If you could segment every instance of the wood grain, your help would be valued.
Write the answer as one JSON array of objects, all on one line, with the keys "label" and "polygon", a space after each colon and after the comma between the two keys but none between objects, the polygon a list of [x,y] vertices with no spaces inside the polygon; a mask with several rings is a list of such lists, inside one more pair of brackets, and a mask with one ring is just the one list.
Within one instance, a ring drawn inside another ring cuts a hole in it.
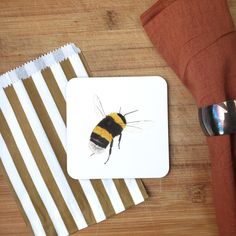
[{"label": "wood grain", "polygon": [[[160,56],[154,49],[142,28],[139,19],[140,14],[153,4],[156,0],[101,0],[97,1],[91,0],[31,0],[0,0],[0,7],[0,73],[7,71],[43,53],[58,47],[68,42],[74,42],[82,49],[94,76],[150,75],[161,75],[167,80],[169,89],[170,152],[171,170],[167,177],[160,179],[148,179],[144,181],[150,197],[145,203],[137,206],[99,224],[94,225],[74,235],[119,236],[131,235],[140,236],[190,236],[214,236],[218,235],[213,204],[211,181],[211,164],[208,157],[208,152],[205,140],[198,124],[196,107],[193,98]],[[9,236],[25,236],[29,234],[1,171],[0,176],[0,235]],[[229,5],[234,20],[236,23],[236,0],[229,0]]]}]

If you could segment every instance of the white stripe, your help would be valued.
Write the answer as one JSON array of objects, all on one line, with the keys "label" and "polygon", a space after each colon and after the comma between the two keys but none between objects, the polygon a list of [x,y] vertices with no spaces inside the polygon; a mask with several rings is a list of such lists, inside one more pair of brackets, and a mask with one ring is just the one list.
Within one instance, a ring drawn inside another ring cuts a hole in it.
[{"label": "white stripe", "polygon": [[79,48],[78,48],[73,44],[69,44],[63,47],[61,47],[61,49],[63,52],[65,58],[67,58],[76,53],[76,54],[81,52]]},{"label": "white stripe", "polygon": [[51,65],[50,68],[61,91],[65,99],[66,93],[66,91],[67,79],[59,63],[56,63],[56,62],[52,54],[48,54],[43,58],[46,65]]},{"label": "white stripe", "polygon": [[[54,64],[50,67],[58,85],[62,93],[65,100],[66,100],[66,88],[68,81],[60,64],[61,63],[56,63],[58,64]],[[88,77],[88,75],[82,62],[78,54],[75,54],[69,58],[70,61],[75,72],[78,78],[79,77]],[[45,61],[46,63],[46,60]]]},{"label": "white stripe", "polygon": [[39,194],[43,202],[46,207],[58,234],[63,236],[69,234],[59,212],[52,197],[51,196],[43,179],[38,168],[26,141],[16,118],[13,110],[3,90],[0,90],[0,107],[11,131],[25,164],[26,165]]},{"label": "white stripe", "polygon": [[106,217],[104,213],[101,205],[98,198],[90,181],[91,180],[79,180],[80,183],[83,190],[90,205],[93,212],[94,216],[96,220],[96,222],[98,222],[102,221],[106,219]]},{"label": "white stripe", "polygon": [[4,88],[10,85],[12,84],[10,83],[12,83],[10,78],[8,74],[9,73],[6,73],[0,76],[0,89]]},{"label": "white stripe", "polygon": [[[32,78],[35,85],[44,104],[48,114],[54,126],[64,148],[66,151],[66,127],[64,122],[53,99],[45,81],[44,80],[42,74],[39,72],[32,74]],[[30,68],[26,67],[28,73],[31,69],[34,65],[30,65]]]},{"label": "white stripe", "polygon": [[66,88],[68,80],[67,79],[60,65],[61,64],[54,64],[54,65],[50,67],[57,83],[60,89],[60,90],[63,95],[64,99],[66,99]]},{"label": "white stripe", "polygon": [[70,187],[68,184],[63,172],[52,148],[45,132],[36,113],[32,104],[23,85],[22,81],[17,81],[13,86],[15,90],[24,111],[34,134],[50,169],[52,174],[63,197],[75,221],[78,228],[81,229],[87,227],[87,224],[79,207],[74,197]]},{"label": "white stripe", "polygon": [[69,57],[69,61],[70,61],[73,68],[78,78],[79,77],[88,77],[88,75],[82,61],[81,60],[78,54],[75,54]]},{"label": "white stripe", "polygon": [[124,179],[130,193],[135,204],[138,204],[144,201],[144,200],[143,196],[135,179]]},{"label": "white stripe", "polygon": [[35,235],[40,236],[46,236],[46,234],[42,225],[40,219],[37,214],[25,187],[20,177],[12,159],[12,158],[4,141],[1,134],[0,135],[0,157],[2,161],[4,167],[11,183],[22,206],[27,217],[30,222],[33,231]]},{"label": "white stripe", "polygon": [[107,193],[108,194],[114,209],[116,213],[119,213],[125,210],[125,208],[119,194],[115,185],[112,179],[102,179],[103,184]]}]

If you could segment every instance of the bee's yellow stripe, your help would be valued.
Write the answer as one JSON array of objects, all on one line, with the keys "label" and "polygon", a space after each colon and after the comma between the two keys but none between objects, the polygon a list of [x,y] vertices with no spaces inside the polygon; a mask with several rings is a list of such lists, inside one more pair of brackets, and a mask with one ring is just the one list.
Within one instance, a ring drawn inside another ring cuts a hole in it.
[{"label": "bee's yellow stripe", "polygon": [[117,113],[112,113],[108,115],[113,118],[116,123],[122,127],[122,129],[124,129],[126,125]]},{"label": "bee's yellow stripe", "polygon": [[93,133],[95,133],[103,138],[104,138],[109,142],[111,142],[113,138],[111,134],[106,130],[105,129],[100,127],[101,126],[96,126],[93,131]]}]

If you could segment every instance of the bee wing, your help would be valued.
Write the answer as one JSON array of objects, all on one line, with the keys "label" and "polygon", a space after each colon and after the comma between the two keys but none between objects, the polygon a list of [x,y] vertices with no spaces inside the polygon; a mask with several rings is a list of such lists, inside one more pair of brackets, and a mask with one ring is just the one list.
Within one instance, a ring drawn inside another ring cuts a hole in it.
[{"label": "bee wing", "polygon": [[94,95],[94,99],[93,97],[94,103],[94,108],[96,112],[97,114],[97,112],[101,115],[102,115],[103,118],[107,116],[106,115],[101,102],[99,97],[97,96],[99,95]]}]

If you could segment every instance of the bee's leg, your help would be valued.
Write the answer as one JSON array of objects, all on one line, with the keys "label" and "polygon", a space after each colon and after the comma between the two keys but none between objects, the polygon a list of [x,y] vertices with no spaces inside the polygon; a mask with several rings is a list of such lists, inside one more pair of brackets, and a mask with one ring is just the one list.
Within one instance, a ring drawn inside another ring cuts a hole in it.
[{"label": "bee's leg", "polygon": [[119,137],[118,143],[118,147],[120,150],[120,144],[122,136],[122,132]]},{"label": "bee's leg", "polygon": [[110,157],[112,150],[113,142],[113,138],[110,144],[109,153],[109,154],[108,158],[104,164],[106,164],[108,161]]}]

